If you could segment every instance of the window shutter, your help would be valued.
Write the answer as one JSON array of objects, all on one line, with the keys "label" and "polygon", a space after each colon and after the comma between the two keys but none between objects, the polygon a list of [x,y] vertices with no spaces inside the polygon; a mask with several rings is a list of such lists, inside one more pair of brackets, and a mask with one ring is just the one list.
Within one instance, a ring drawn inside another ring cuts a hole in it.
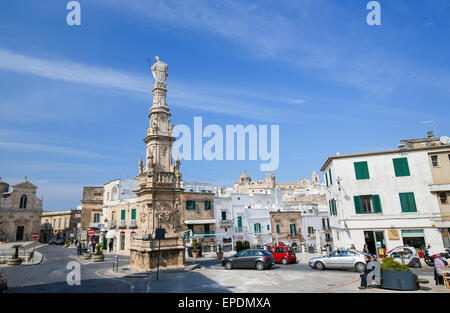
[{"label": "window shutter", "polygon": [[333,213],[336,217],[337,215],[336,201],[334,198],[332,201]]},{"label": "window shutter", "polygon": [[332,180],[331,167],[329,170],[329,175],[330,185],[334,184],[333,183]]},{"label": "window shutter", "polygon": [[227,212],[226,211],[222,211],[221,215],[222,213],[222,220],[226,220],[227,214]]},{"label": "window shutter", "polygon": [[238,223],[238,227],[242,227],[242,218],[240,215],[237,219]]},{"label": "window shutter", "polygon": [[394,169],[396,177],[410,176],[410,172],[407,158],[395,158],[397,159],[393,159]]},{"label": "window shutter", "polygon": [[374,212],[377,213],[382,213],[382,209],[381,205],[380,196],[378,195],[372,195],[372,200],[374,208]]},{"label": "window shutter", "polygon": [[205,210],[211,210],[211,201],[207,200],[204,201]]},{"label": "window shutter", "polygon": [[370,177],[368,169],[368,164],[365,160],[364,162],[356,162],[354,163],[355,175],[357,180],[367,179],[371,178]]},{"label": "window shutter", "polygon": [[330,215],[332,216],[333,215],[332,200],[329,200]]},{"label": "window shutter", "polygon": [[360,214],[364,213],[362,211],[361,205],[360,196],[354,196],[354,198],[355,210],[356,214]]},{"label": "window shutter", "polygon": [[135,220],[136,218],[136,209],[132,209],[132,220]]},{"label": "window shutter", "polygon": [[278,223],[276,226],[276,231],[279,235],[280,231],[280,226]]},{"label": "window shutter", "polygon": [[187,210],[191,209],[189,207],[189,202],[187,199],[185,203],[186,209]]},{"label": "window shutter", "polygon": [[328,177],[328,173],[325,173],[326,182],[326,186],[329,187]]},{"label": "window shutter", "polygon": [[416,205],[414,193],[410,193],[409,196],[409,203],[410,211],[413,212],[417,212],[417,208]]},{"label": "window shutter", "polygon": [[125,210],[121,210],[121,220],[125,220],[125,214],[126,214]]},{"label": "window shutter", "polygon": [[417,210],[414,193],[399,193],[402,211],[403,212],[417,212]]}]

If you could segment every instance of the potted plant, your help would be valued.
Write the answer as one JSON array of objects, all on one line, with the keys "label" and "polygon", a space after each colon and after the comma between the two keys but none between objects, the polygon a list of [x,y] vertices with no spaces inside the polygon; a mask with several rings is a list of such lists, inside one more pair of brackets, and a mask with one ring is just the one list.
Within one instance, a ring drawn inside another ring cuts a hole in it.
[{"label": "potted plant", "polygon": [[199,256],[200,251],[198,242],[196,241],[194,241],[193,244],[192,254],[194,258],[198,258]]},{"label": "potted plant", "polygon": [[220,260],[224,259],[223,258],[223,253],[224,255],[222,245],[218,245],[217,248],[217,258]]},{"label": "potted plant", "polygon": [[382,282],[382,288],[388,289],[399,290],[418,290],[417,276],[411,272],[409,267],[399,263],[393,258],[384,258],[381,262],[381,268],[382,272],[381,276]]},{"label": "potted plant", "polygon": [[10,265],[19,265],[22,263],[22,259],[20,258],[19,257],[19,248],[23,247],[20,245],[15,245],[11,247],[16,250],[15,251],[13,255],[7,260],[7,264]]},{"label": "potted plant", "polygon": [[104,256],[102,252],[102,247],[99,243],[95,248],[95,253],[93,258],[93,262],[100,262],[104,261]]},{"label": "potted plant", "polygon": [[239,251],[244,250],[244,246],[242,242],[243,241],[237,241],[236,244],[236,252],[241,252]]},{"label": "potted plant", "polygon": [[245,240],[243,244],[244,248],[245,249],[250,249],[250,242],[246,240],[246,242]]}]

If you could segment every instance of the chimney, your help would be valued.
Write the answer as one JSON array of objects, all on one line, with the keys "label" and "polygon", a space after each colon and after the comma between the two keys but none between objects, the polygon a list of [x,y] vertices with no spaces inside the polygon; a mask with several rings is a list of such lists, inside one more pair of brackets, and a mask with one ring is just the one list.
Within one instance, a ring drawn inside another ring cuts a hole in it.
[{"label": "chimney", "polygon": [[428,134],[428,138],[434,138],[434,136],[433,131],[428,131],[427,134]]}]

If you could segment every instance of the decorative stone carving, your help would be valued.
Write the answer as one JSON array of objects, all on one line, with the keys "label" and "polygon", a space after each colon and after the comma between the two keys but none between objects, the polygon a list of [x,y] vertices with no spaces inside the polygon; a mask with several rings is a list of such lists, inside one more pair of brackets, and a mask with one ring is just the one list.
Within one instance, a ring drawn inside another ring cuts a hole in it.
[{"label": "decorative stone carving", "polygon": [[138,163],[139,170],[139,174],[143,174],[142,173],[144,169],[143,165],[143,161],[142,158],[139,158],[139,165]]},{"label": "decorative stone carving", "polygon": [[166,84],[166,80],[168,76],[168,65],[160,60],[159,56],[155,56],[155,60],[156,62],[151,68],[153,76],[155,80],[155,86],[159,87],[160,86],[165,88]]}]

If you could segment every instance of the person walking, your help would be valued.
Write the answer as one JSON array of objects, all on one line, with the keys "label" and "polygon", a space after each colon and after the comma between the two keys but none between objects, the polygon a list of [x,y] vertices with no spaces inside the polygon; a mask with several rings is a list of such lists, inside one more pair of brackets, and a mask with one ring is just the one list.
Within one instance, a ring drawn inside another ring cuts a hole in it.
[{"label": "person walking", "polygon": [[81,242],[78,242],[77,250],[77,254],[79,257],[82,253],[82,247]]},{"label": "person walking", "polygon": [[93,242],[92,245],[92,253],[94,253],[95,252],[95,248],[97,244],[94,240]]},{"label": "person walking", "polygon": [[[370,255],[370,261],[367,267],[371,270],[370,271],[367,276],[367,282],[369,286],[370,287],[374,286],[379,287],[381,282],[381,268],[379,263],[377,260],[375,255]],[[374,278],[375,279],[375,283],[373,283]]]},{"label": "person walking", "polygon": [[361,279],[361,283],[359,287],[357,288],[362,289],[366,289],[367,285],[367,276],[370,271],[371,271],[368,266],[369,266],[370,260],[369,256],[365,254],[364,259],[366,263],[366,267],[363,273],[361,274],[360,275]]},{"label": "person walking", "polygon": [[109,242],[109,252],[111,253],[113,249],[113,239],[110,239]]}]

